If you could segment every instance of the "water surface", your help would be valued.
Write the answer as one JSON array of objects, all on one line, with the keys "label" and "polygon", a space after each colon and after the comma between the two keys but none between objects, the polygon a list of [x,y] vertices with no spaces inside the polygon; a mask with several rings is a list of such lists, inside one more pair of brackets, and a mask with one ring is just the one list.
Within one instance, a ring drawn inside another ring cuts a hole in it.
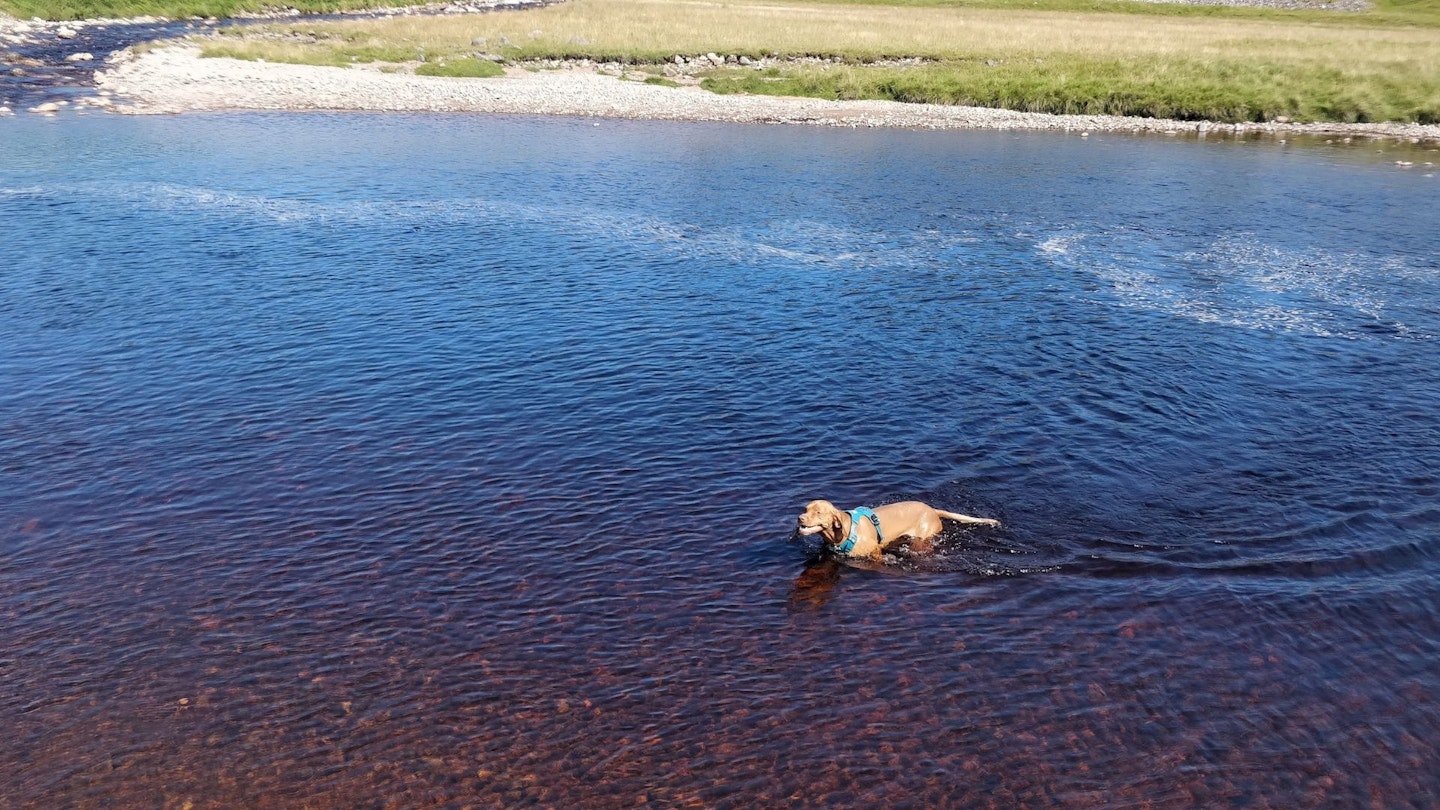
[{"label": "water surface", "polygon": [[[486,117],[252,115],[17,119],[1,124],[0,449],[0,807],[591,807],[1438,806],[1440,793],[1440,409],[1439,179],[1369,149],[1028,134],[830,131],[796,128]],[[936,555],[865,568],[836,564],[792,536],[794,516],[816,496],[851,506],[909,497],[1005,522],[1001,530],[949,528]]]}]

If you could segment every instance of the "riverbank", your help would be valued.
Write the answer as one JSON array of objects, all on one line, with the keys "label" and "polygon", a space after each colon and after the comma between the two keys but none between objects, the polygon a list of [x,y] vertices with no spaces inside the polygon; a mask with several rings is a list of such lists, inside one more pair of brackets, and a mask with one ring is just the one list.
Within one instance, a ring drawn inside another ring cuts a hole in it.
[{"label": "riverbank", "polygon": [[213,31],[220,21],[202,19],[172,20],[150,17],[127,19],[94,19],[60,22],[33,19],[22,20],[0,14],[0,116],[30,110],[45,112],[67,107],[102,107],[109,104],[108,94],[95,90],[95,74],[112,54],[139,43],[156,39],[184,37]]},{"label": "riverbank", "polygon": [[445,15],[451,16],[538,7],[548,0],[465,0],[461,2],[369,9],[329,15],[306,15],[294,8],[242,12],[231,18],[189,16],[181,18],[156,16],[84,18],[63,20],[32,18],[22,19],[0,12],[0,117],[20,111],[54,112],[65,107],[104,107],[110,104],[108,91],[95,91],[95,74],[127,49],[142,43],[214,34],[221,27],[231,27],[237,22],[272,22],[302,18],[314,21],[343,19],[354,20]]},{"label": "riverbank", "polygon": [[802,124],[845,127],[1045,130],[1179,134],[1184,133],[1365,136],[1440,142],[1440,126],[1408,124],[1281,123],[1227,124],[1113,116],[1036,114],[997,109],[876,101],[831,101],[811,98],[713,94],[696,86],[647,83],[637,75],[621,77],[619,67],[579,61],[547,70],[509,67],[502,78],[456,79],[383,72],[365,67],[338,68],[200,57],[199,47],[182,46],[159,49],[136,56],[122,55],[96,75],[98,88],[115,102],[110,108],[130,115],[232,110],[286,110],[472,112],[672,120]]}]

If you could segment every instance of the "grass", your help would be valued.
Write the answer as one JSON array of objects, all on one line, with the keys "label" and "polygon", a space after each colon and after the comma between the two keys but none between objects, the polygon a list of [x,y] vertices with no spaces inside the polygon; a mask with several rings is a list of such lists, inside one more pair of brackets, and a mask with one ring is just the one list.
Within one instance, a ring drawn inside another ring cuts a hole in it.
[{"label": "grass", "polygon": [[[269,24],[205,49],[207,54],[328,64],[416,61],[467,64],[481,54],[497,54],[508,60],[580,58],[658,65],[678,54],[718,53],[759,57],[825,57],[841,64],[783,63],[768,72],[719,68],[705,77],[713,91],[969,104],[1046,112],[1094,112],[1237,122],[1287,117],[1295,120],[1440,122],[1440,0],[1381,0],[1367,12],[1295,11],[1090,0],[570,0],[547,8],[495,14],[324,22],[308,20]],[[914,57],[920,64],[890,64]]]},{"label": "grass", "polygon": [[1144,59],[1117,60],[1073,57],[1060,59],[952,60],[909,68],[817,67],[765,72],[734,70],[719,72],[706,79],[703,86],[715,92],[807,96],[840,99],[883,98],[901,101],[967,105],[1064,114],[1102,114],[1231,122],[1276,120],[1364,122],[1389,121],[1440,123],[1440,82],[1434,74],[1401,86],[1384,70],[1228,60]]},{"label": "grass", "polygon": [[259,52],[251,45],[242,41],[228,42],[208,43],[203,50],[206,57],[224,57],[242,59],[263,59],[267,61],[338,67],[361,63],[385,63],[390,64],[429,60],[433,55],[400,46],[385,46],[368,43],[348,47],[343,43],[315,43],[281,42],[269,43]]},{"label": "grass", "polygon": [[423,63],[414,70],[419,75],[470,78],[488,78],[503,75],[504,71],[502,66],[492,61],[472,58],[454,59]]}]

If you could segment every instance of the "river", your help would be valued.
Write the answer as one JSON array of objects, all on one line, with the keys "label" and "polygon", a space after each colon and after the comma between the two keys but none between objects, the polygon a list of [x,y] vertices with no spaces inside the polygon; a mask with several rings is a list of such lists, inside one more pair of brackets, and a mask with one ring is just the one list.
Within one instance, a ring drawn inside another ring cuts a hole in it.
[{"label": "river", "polygon": [[[1144,807],[1436,807],[1440,793],[1440,262],[1438,153],[1418,148],[1402,164],[1368,146],[1017,133],[876,131],[451,115],[22,116],[4,123],[0,169],[0,674],[0,807]],[[909,497],[1003,522],[1001,528],[949,526],[933,556],[894,555],[880,566],[842,565],[792,529],[812,497],[849,507]]]}]

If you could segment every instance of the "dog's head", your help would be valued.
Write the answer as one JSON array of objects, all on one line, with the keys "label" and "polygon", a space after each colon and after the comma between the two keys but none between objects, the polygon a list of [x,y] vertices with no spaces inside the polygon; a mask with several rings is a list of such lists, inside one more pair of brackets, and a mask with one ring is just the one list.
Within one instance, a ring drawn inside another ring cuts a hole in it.
[{"label": "dog's head", "polygon": [[814,500],[807,504],[804,511],[799,516],[797,520],[797,533],[806,536],[822,533],[829,539],[838,538],[842,533],[843,524],[841,518],[842,512],[827,500]]}]

